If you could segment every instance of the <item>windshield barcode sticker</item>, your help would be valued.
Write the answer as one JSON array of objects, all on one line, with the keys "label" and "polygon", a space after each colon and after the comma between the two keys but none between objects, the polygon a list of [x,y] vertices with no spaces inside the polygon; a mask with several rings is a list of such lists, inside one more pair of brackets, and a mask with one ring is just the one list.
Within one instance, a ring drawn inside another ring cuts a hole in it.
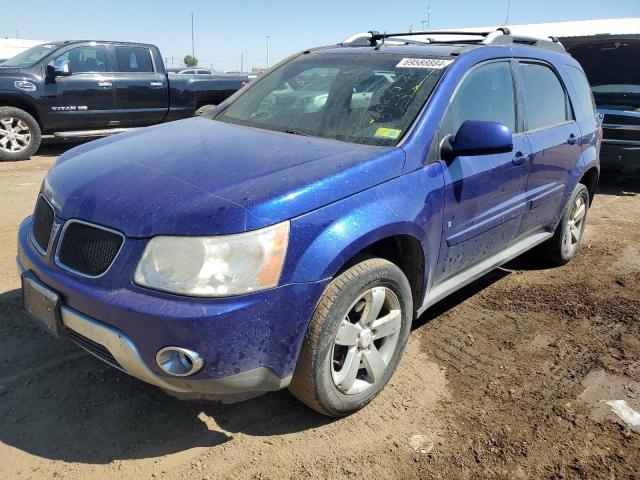
[{"label": "windshield barcode sticker", "polygon": [[403,58],[396,66],[396,68],[411,68],[434,69],[442,69],[449,65],[453,60],[439,59],[413,58]]}]

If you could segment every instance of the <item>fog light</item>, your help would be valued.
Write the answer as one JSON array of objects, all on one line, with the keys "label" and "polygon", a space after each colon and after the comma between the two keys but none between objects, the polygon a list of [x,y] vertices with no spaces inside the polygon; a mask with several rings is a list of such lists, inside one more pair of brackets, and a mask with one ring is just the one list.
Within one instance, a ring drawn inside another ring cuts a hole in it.
[{"label": "fog light", "polygon": [[166,347],[157,352],[156,359],[158,366],[165,372],[173,376],[187,376],[195,374],[202,369],[204,362],[203,358],[196,352],[186,349],[178,347]]}]

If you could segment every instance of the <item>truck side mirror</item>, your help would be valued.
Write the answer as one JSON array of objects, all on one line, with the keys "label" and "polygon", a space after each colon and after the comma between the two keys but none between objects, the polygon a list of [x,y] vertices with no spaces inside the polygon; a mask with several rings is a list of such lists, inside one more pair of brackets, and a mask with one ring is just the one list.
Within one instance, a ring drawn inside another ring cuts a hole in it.
[{"label": "truck side mirror", "polygon": [[50,77],[66,76],[70,76],[72,74],[69,61],[66,59],[59,58],[59,59],[54,60],[53,65],[47,65],[47,72]]}]

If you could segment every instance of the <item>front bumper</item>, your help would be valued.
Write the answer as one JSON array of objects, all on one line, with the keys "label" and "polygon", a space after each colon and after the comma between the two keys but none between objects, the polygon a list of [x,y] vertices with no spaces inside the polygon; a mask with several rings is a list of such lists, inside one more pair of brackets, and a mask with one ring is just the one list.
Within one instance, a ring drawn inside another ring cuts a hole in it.
[{"label": "front bumper", "polygon": [[[62,298],[61,317],[71,339],[98,358],[145,382],[176,392],[219,395],[278,390],[287,386],[291,378],[309,319],[327,282],[285,285],[268,291],[224,299],[204,299],[180,297],[146,290],[132,284],[130,279],[115,286],[118,268],[99,279],[85,279],[63,270],[33,248],[30,239],[31,220],[27,219],[20,227],[18,243],[18,270],[33,272],[41,282],[58,293]],[[198,352],[204,359],[204,368],[190,377],[173,377],[161,370],[155,360],[156,352],[166,346],[178,346]]]},{"label": "front bumper", "polygon": [[631,172],[640,170],[640,142],[620,143],[613,140],[609,141],[605,140],[602,144],[600,154],[600,161],[603,171],[618,171]]}]

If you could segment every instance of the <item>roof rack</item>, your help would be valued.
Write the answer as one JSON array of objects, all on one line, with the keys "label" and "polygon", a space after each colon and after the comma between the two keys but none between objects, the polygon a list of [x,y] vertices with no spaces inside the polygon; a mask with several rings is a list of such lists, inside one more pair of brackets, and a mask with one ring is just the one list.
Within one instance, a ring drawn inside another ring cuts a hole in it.
[{"label": "roof rack", "polygon": [[[373,46],[378,47],[384,44],[388,38],[392,44],[464,44],[497,45],[520,44],[551,50],[564,53],[565,49],[556,37],[537,37],[513,35],[508,27],[500,27],[494,30],[488,31],[448,30],[423,31],[400,33],[381,33],[377,31],[371,31],[354,35],[345,40],[341,45],[358,46]],[[470,37],[456,40],[436,40],[436,36]],[[415,37],[417,36],[426,37],[422,39],[407,39],[401,37]],[[379,40],[383,43],[378,44]]]}]

